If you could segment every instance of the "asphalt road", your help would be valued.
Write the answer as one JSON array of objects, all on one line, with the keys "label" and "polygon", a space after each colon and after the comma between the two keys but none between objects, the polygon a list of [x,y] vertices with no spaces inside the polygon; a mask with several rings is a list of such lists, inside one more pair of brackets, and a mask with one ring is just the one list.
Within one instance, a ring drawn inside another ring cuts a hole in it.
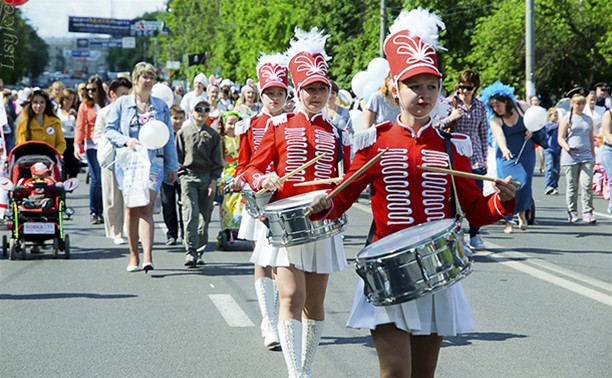
[{"label": "asphalt road", "polygon": [[[66,226],[72,242],[72,259],[53,259],[49,250],[25,261],[0,259],[0,377],[284,377],[286,373],[282,353],[266,351],[259,330],[260,315],[254,291],[248,244],[238,242],[231,251],[216,251],[212,240],[219,230],[217,221],[211,228],[211,242],[205,255],[207,265],[199,269],[184,268],[182,247],[166,247],[163,226],[159,215],[154,254],[155,270],[149,274],[126,272],[128,249],[104,238],[103,225],[90,226],[88,222],[87,185],[82,185],[68,200],[78,213]],[[476,253],[474,273],[462,282],[470,299],[477,325],[475,332],[445,340],[438,368],[438,377],[609,377],[612,370],[612,287],[611,283],[612,217],[605,213],[606,203],[601,197],[595,199],[598,221],[596,225],[567,224],[563,196],[544,196],[541,175],[534,178],[534,195],[537,205],[537,225],[506,236],[501,225],[489,225],[482,231],[489,250]],[[327,321],[315,363],[315,374],[320,377],[375,377],[378,373],[376,355],[368,331],[344,328],[351,307],[356,277],[352,266],[331,277],[326,301]],[[349,211],[349,226],[344,239],[348,258],[352,260],[363,245],[371,219],[367,201],[362,200]]]}]

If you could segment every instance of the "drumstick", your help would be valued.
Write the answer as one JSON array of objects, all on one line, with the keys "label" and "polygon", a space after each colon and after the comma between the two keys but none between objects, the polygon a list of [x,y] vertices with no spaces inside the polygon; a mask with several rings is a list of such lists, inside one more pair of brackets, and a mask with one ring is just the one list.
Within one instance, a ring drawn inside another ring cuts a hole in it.
[{"label": "drumstick", "polygon": [[[285,174],[284,176],[280,178],[281,183],[285,181],[287,179],[298,173],[303,170],[312,165],[322,158],[328,154],[324,153],[309,161],[301,166],[290,172]],[[256,195],[260,195],[268,191],[268,189],[267,188],[263,188],[257,192]]]},{"label": "drumstick", "polygon": [[[364,173],[368,169],[380,159],[389,149],[388,147],[382,151],[375,156],[369,161],[355,172],[354,174],[344,181],[325,197],[328,202],[330,200],[347,186],[353,181]],[[310,210],[305,212],[304,216],[307,217],[312,214]]]},{"label": "drumstick", "polygon": [[322,184],[334,184],[339,182],[343,179],[339,177],[335,178],[326,179],[303,182],[294,184],[295,187],[299,187],[304,186]]},{"label": "drumstick", "polygon": [[237,180],[241,179],[244,175],[246,173],[243,173],[235,177],[224,187],[223,191],[227,190],[231,184],[231,183],[233,180]]},{"label": "drumstick", "polygon": [[[451,175],[479,180],[494,182],[497,180],[487,176],[471,173],[460,171],[441,168],[437,167],[418,165],[417,168],[437,173],[442,173]],[[521,186],[521,182],[513,181],[511,183],[516,187]]]}]

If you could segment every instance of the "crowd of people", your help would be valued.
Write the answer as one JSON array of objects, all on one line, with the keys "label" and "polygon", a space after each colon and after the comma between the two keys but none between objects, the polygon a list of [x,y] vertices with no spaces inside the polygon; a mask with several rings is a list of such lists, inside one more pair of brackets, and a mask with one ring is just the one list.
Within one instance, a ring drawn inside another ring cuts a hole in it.
[{"label": "crowd of people", "polygon": [[[241,191],[274,191],[276,201],[327,190],[311,199],[312,220],[339,219],[368,186],[374,218],[370,243],[420,224],[464,215],[469,222],[469,245],[477,251],[486,247],[479,228],[497,221],[506,221],[505,233],[513,233],[514,215],[522,232],[528,230],[533,204],[532,182],[539,148],[546,195],[558,195],[561,173],[566,177],[566,203],[569,223],[578,222],[579,199],[583,222],[595,224],[593,179],[597,164],[601,165],[608,194],[612,169],[612,117],[608,84],[598,83],[591,92],[579,87],[569,92],[571,110],[547,109],[548,122],[535,132],[526,127],[525,115],[530,106],[540,106],[538,97],[519,102],[513,88],[497,81],[481,90],[480,74],[468,68],[459,74],[453,92],[443,97],[437,57],[437,36],[423,35],[414,25],[426,24],[437,31],[444,26],[437,16],[421,9],[399,14],[384,45],[390,71],[382,86],[365,102],[344,103],[339,97],[340,86],[328,77],[327,36],[315,28],[308,32],[297,29],[286,53],[262,54],[256,67],[257,83],[249,78],[243,85],[200,73],[193,78],[191,92],[175,87],[171,104],[153,95],[158,71],[149,63],[139,62],[130,74],[105,83],[95,75],[75,91],[56,81],[48,90],[37,88],[2,92],[8,121],[2,131],[4,153],[17,144],[33,140],[46,142],[64,156],[65,177],[76,177],[86,159],[89,178],[89,213],[91,225],[104,224],[106,236],[119,246],[127,242],[130,253],[126,272],[153,271],[154,215],[161,212],[167,229],[165,245],[183,244],[186,268],[203,266],[213,209],[219,205],[221,230],[227,238],[253,242],[254,284],[262,316],[261,330],[267,348],[281,347],[290,377],[312,376],[314,359],[325,321],[324,301],[329,275],[347,267],[341,234],[291,246],[272,245],[266,236],[267,224],[246,210]],[[391,306],[376,307],[366,299],[360,278],[347,326],[371,330],[382,376],[434,376],[442,338],[470,331],[474,326],[469,304],[460,282],[429,296]],[[146,167],[145,203],[132,204],[125,196],[130,168],[119,161],[102,166],[102,143],[111,143],[117,155],[145,153]],[[433,160],[440,166],[496,178],[488,188],[479,180],[463,178],[431,180],[416,168]],[[145,149],[138,133],[152,121],[161,121],[169,131],[166,143],[154,149]],[[355,135],[348,107],[364,109],[364,131]],[[360,176],[359,171],[385,148],[391,152]],[[342,179],[347,188],[331,199],[325,194]],[[320,160],[287,178],[287,174],[318,156]]]}]

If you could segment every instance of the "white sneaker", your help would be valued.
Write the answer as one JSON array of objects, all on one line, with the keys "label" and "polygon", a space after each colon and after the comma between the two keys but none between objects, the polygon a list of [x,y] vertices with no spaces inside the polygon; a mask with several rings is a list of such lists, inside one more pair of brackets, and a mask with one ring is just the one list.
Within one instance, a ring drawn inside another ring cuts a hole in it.
[{"label": "white sneaker", "polygon": [[120,245],[125,244],[125,240],[121,237],[120,237],[113,239],[113,243],[116,245]]},{"label": "white sneaker", "polygon": [[479,235],[473,236],[475,237],[470,238],[470,247],[471,247],[475,250],[483,250],[486,248],[485,245],[484,241],[481,239]]}]

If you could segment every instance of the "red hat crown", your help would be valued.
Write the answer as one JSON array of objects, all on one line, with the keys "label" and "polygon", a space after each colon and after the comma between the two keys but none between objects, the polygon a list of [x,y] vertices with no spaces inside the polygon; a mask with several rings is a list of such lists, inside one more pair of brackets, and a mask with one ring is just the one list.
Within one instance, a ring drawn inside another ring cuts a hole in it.
[{"label": "red hat crown", "polygon": [[409,12],[403,11],[390,29],[391,33],[385,41],[384,48],[394,81],[400,81],[421,74],[427,73],[442,77],[438,67],[436,52],[438,45],[438,28],[444,29],[444,24],[439,17],[419,8]]},{"label": "red hat crown", "polygon": [[281,87],[287,90],[288,86],[288,72],[286,55],[278,54],[272,55],[262,55],[257,66],[257,74],[259,82],[259,90],[261,92],[270,87]]},{"label": "red hat crown", "polygon": [[302,87],[315,82],[322,82],[330,87],[327,70],[328,66],[327,62],[330,58],[326,54],[324,50],[325,43],[329,35],[324,35],[315,27],[309,33],[296,28],[296,38],[290,42],[291,46],[287,53],[289,59],[289,68],[295,88],[299,91]]}]

